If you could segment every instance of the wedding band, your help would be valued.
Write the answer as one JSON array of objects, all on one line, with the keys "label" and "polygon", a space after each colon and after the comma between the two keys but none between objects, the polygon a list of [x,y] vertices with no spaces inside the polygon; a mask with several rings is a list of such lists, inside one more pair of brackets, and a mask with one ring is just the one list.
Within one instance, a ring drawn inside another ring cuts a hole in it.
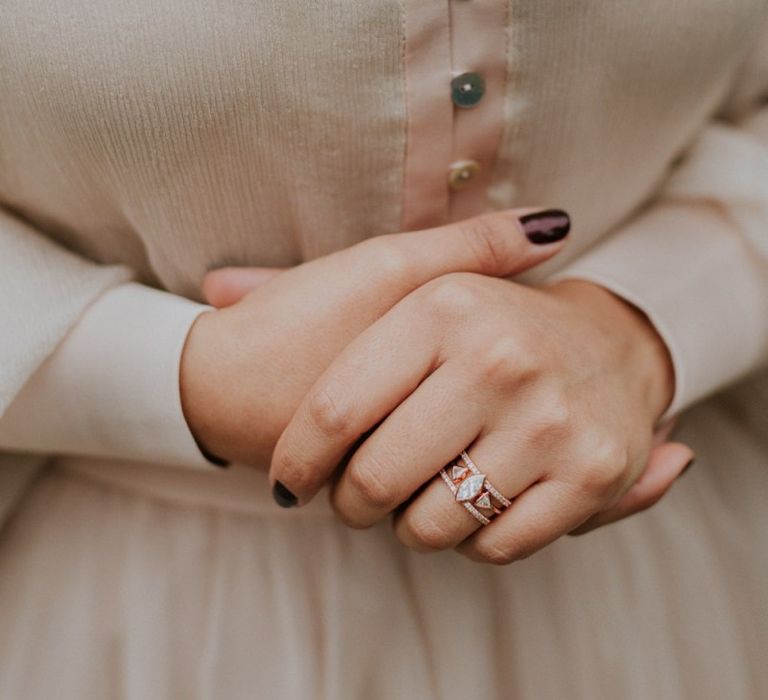
[{"label": "wedding band", "polygon": [[497,516],[511,505],[511,501],[492,485],[487,478],[474,463],[466,451],[462,451],[459,457],[445,467],[440,470],[440,475],[453,494],[456,501],[465,507],[468,512],[483,525],[488,525]]}]

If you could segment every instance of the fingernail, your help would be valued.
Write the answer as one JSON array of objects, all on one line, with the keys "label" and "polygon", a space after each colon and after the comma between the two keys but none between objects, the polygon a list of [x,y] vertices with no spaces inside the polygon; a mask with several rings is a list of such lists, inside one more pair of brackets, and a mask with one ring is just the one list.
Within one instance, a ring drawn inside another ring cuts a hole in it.
[{"label": "fingernail", "polygon": [[691,458],[683,469],[680,473],[680,477],[681,476],[686,473],[693,464],[695,462],[695,458]]},{"label": "fingernail", "polygon": [[558,209],[549,209],[524,215],[519,219],[526,236],[533,243],[539,245],[553,243],[562,240],[570,231],[570,217],[565,211]]},{"label": "fingernail", "polygon": [[279,481],[276,481],[273,487],[273,495],[274,499],[278,505],[284,508],[290,508],[296,506],[298,502],[297,497]]},{"label": "fingernail", "polygon": [[214,465],[221,469],[227,469],[231,466],[231,462],[228,461],[210,454],[206,456]]},{"label": "fingernail", "polygon": [[216,466],[223,469],[231,467],[231,462],[214,454],[210,452],[206,449],[199,443],[197,443],[200,451],[206,459]]}]

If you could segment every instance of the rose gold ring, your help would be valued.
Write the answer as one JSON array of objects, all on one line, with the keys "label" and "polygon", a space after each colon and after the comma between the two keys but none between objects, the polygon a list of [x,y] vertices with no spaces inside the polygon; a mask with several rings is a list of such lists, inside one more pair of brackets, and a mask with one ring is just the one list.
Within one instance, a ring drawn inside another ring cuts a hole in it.
[{"label": "rose gold ring", "polygon": [[497,516],[511,505],[511,501],[493,486],[473,462],[466,451],[462,451],[460,455],[448,465],[440,470],[440,475],[453,494],[456,501],[463,505],[468,512],[483,525],[488,525]]}]

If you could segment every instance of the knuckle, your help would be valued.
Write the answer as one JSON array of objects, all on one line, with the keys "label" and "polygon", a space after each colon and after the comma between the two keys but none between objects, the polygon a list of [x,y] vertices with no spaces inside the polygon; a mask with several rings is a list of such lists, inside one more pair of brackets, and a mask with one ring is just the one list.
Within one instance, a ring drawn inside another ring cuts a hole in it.
[{"label": "knuckle", "polygon": [[582,474],[580,478],[580,486],[582,491],[586,494],[592,497],[605,498],[609,496],[614,483],[611,468],[605,465],[591,464]]},{"label": "knuckle", "polygon": [[538,443],[543,442],[550,444],[561,442],[567,438],[573,433],[574,425],[573,407],[564,394],[560,391],[550,392],[540,399],[538,410],[533,412],[530,434],[531,438]]},{"label": "knuckle", "polygon": [[582,463],[586,466],[580,477],[581,487],[584,492],[603,498],[609,498],[619,491],[623,484],[623,478],[628,461],[627,448],[611,438],[601,440],[592,440],[590,450],[586,453]]},{"label": "knuckle", "polygon": [[402,247],[398,244],[398,240],[393,235],[382,235],[357,244],[375,260],[377,272],[389,281],[394,281],[407,277],[412,267],[411,258]]},{"label": "knuckle", "polygon": [[430,283],[426,290],[428,311],[432,314],[443,319],[463,318],[473,313],[478,305],[477,293],[465,280],[462,274],[452,273],[443,276]]},{"label": "knuckle", "polygon": [[380,272],[384,274],[387,279],[399,279],[408,275],[409,265],[407,256],[393,246],[383,246],[377,257],[376,262]]},{"label": "knuckle", "polygon": [[434,551],[444,550],[454,546],[454,538],[448,528],[439,521],[439,519],[422,514],[415,514],[408,518],[405,524],[411,540],[418,544],[420,549]]},{"label": "knuckle", "polygon": [[331,436],[346,435],[352,426],[354,413],[349,406],[342,403],[325,387],[312,392],[308,399],[307,411],[311,421],[323,435]]},{"label": "knuckle", "polygon": [[482,381],[489,384],[498,384],[504,386],[515,385],[529,378],[535,373],[532,360],[526,357],[519,341],[515,338],[506,336],[486,344],[482,350],[478,351],[475,365]]},{"label": "knuckle", "polygon": [[364,465],[352,463],[348,468],[349,483],[361,500],[367,505],[377,509],[389,509],[393,504],[393,494],[382,477],[381,470],[375,466],[375,462],[367,461]]},{"label": "knuckle", "polygon": [[509,225],[499,213],[490,213],[476,216],[461,222],[458,227],[480,271],[487,274],[500,274],[508,268],[508,252],[511,237]]}]

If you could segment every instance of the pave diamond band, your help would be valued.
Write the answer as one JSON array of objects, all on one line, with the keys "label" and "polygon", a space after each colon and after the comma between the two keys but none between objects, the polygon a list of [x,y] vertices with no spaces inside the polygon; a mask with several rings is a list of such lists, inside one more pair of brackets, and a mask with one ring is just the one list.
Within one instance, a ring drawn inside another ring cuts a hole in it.
[{"label": "pave diamond band", "polygon": [[493,486],[473,462],[466,451],[462,451],[460,456],[440,471],[440,475],[453,494],[456,501],[463,505],[468,512],[483,525],[488,525],[498,515],[511,505],[511,501]]}]

